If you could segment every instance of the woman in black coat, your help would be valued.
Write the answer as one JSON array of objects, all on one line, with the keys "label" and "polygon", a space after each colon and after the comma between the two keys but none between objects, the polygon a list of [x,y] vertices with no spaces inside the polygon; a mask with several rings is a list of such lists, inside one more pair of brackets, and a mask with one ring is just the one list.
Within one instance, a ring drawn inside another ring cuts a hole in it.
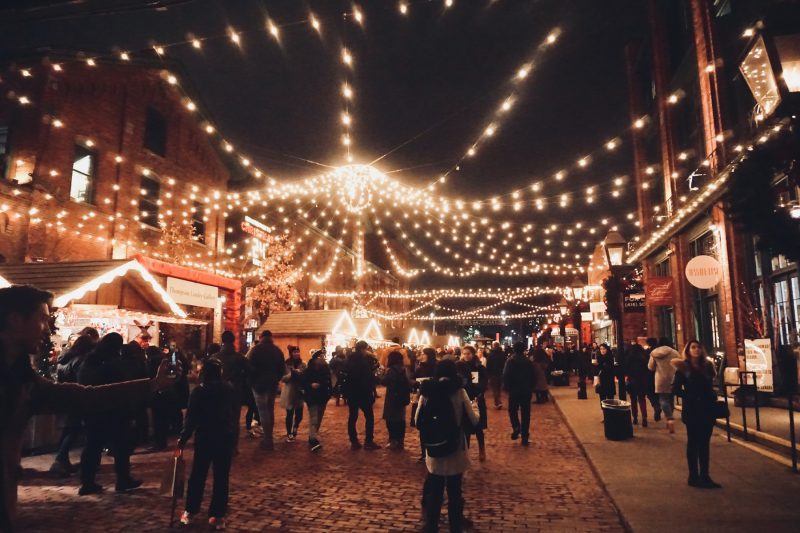
[{"label": "woman in black coat", "polygon": [[615,371],[614,358],[611,350],[608,344],[604,343],[600,345],[597,359],[597,363],[595,376],[598,377],[598,383],[596,389],[601,401],[614,398],[616,390],[615,381]]},{"label": "woman in black coat", "polygon": [[638,424],[638,411],[641,410],[642,418],[642,427],[647,427],[647,396],[649,388],[650,378],[651,373],[647,367],[649,358],[643,347],[638,344],[634,344],[629,347],[625,363],[625,368],[626,384],[630,399],[634,424]]},{"label": "woman in black coat", "polygon": [[[457,371],[464,381],[464,387],[470,400],[477,400],[479,415],[479,423],[469,431],[465,431],[467,439],[467,445],[469,446],[471,434],[475,434],[479,449],[479,461],[486,461],[484,430],[488,428],[487,408],[485,398],[485,393],[488,388],[488,374],[486,369],[477,358],[475,349],[472,345],[463,346],[461,359],[456,362]],[[477,381],[473,378],[477,375]]]},{"label": "woman in black coat", "polygon": [[404,450],[405,426],[405,418],[406,406],[410,404],[412,387],[407,370],[403,363],[403,354],[395,349],[388,354],[386,373],[381,383],[386,386],[386,396],[384,404],[383,417],[385,421],[389,435],[389,448],[395,450]]},{"label": "woman in black coat", "polygon": [[689,471],[688,484],[693,487],[706,488],[720,488],[721,486],[710,478],[709,472],[710,454],[710,439],[715,421],[715,410],[716,394],[713,389],[715,370],[707,355],[704,347],[696,340],[691,340],[684,349],[682,360],[674,359],[670,362],[676,369],[673,385],[673,392],[682,399],[682,408],[681,417],[687,431],[687,459]]},{"label": "woman in black coat", "polygon": [[317,350],[312,356],[302,376],[302,381],[305,401],[308,407],[309,417],[309,447],[311,451],[318,451],[322,446],[319,440],[319,431],[327,404],[333,392],[331,369],[324,357],[325,350]]}]

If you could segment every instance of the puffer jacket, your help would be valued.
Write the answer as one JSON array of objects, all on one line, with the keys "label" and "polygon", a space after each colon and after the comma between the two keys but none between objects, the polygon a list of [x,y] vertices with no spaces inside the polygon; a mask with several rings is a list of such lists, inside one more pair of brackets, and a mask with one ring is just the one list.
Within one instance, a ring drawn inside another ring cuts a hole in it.
[{"label": "puffer jacket", "polygon": [[648,365],[648,369],[655,372],[655,393],[672,393],[672,384],[675,374],[675,368],[670,362],[675,359],[680,359],[680,354],[675,350],[668,346],[660,346],[651,351]]}]

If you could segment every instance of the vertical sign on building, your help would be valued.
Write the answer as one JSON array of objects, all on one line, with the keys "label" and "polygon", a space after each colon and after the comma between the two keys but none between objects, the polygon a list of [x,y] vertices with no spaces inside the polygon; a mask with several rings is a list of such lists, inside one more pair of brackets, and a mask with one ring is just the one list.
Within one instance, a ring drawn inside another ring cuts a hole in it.
[{"label": "vertical sign on building", "polygon": [[258,266],[262,265],[266,256],[270,240],[271,228],[246,215],[241,223],[241,230],[250,235],[251,235],[250,244],[250,257],[253,265]]},{"label": "vertical sign on building", "polygon": [[771,339],[745,339],[745,362],[746,370],[756,372],[756,386],[759,391],[770,392],[774,391],[772,359]]}]

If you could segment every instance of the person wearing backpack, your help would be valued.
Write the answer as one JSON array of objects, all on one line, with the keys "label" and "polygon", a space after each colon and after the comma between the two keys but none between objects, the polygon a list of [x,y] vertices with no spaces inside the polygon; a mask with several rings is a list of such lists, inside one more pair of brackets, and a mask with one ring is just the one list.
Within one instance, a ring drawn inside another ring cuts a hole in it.
[{"label": "person wearing backpack", "polygon": [[388,448],[394,450],[400,450],[404,449],[406,407],[411,401],[411,383],[404,362],[403,353],[397,350],[392,350],[387,357],[387,370],[381,382],[386,386],[386,396],[384,404],[383,415],[389,435],[389,441]]},{"label": "person wearing backpack", "polygon": [[533,362],[524,355],[525,346],[522,342],[518,342],[513,345],[514,355],[507,360],[503,374],[503,381],[504,387],[508,393],[509,401],[508,409],[512,430],[511,439],[516,440],[521,434],[523,446],[528,446],[531,409],[531,402],[536,374]]},{"label": "person wearing backpack", "polygon": [[451,532],[462,532],[464,501],[462,495],[463,474],[469,468],[470,462],[466,452],[467,444],[464,428],[464,415],[473,427],[479,423],[479,414],[475,402],[471,402],[463,386],[454,361],[446,359],[438,363],[433,378],[422,383],[420,387],[420,397],[416,421],[426,453],[426,465],[428,472],[423,488],[422,507],[426,532],[437,532],[445,487],[448,495],[448,519]]}]

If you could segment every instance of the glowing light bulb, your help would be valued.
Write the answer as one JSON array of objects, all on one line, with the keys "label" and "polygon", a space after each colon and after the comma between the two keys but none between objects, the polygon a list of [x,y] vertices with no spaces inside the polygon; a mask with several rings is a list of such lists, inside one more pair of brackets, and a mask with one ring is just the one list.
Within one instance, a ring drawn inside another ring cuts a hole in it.
[{"label": "glowing light bulb", "polygon": [[353,58],[351,54],[348,49],[344,48],[342,50],[342,60],[346,65],[351,66],[353,62]]},{"label": "glowing light bulb", "polygon": [[353,91],[351,87],[347,84],[344,84],[343,87],[342,92],[343,96],[347,99],[352,99],[353,95]]},{"label": "glowing light bulb", "polygon": [[241,38],[239,33],[232,29],[230,29],[229,32],[229,36],[231,40],[235,45],[239,46],[241,43]]},{"label": "glowing light bulb", "polygon": [[350,115],[346,112],[344,114],[343,112],[341,119],[342,119],[342,123],[346,126],[350,126],[352,123],[352,119]]},{"label": "glowing light bulb", "polygon": [[527,77],[529,73],[529,69],[527,67],[523,67],[518,70],[516,77],[521,80]]},{"label": "glowing light bulb", "polygon": [[200,40],[195,38],[191,42],[193,48],[197,49],[201,49],[202,45]]},{"label": "glowing light bulb", "polygon": [[280,30],[279,30],[278,26],[274,24],[271,20],[267,20],[267,28],[269,32],[275,39],[279,39]]},{"label": "glowing light bulb", "polygon": [[364,20],[364,16],[362,12],[359,8],[359,7],[354,5],[353,10],[353,16],[357,23],[364,25],[363,24]]},{"label": "glowing light bulb", "polygon": [[490,124],[486,129],[485,132],[486,136],[491,136],[495,133],[496,129],[496,127],[494,124]]},{"label": "glowing light bulb", "polygon": [[401,14],[406,15],[408,12],[408,4],[405,2],[400,2],[398,6],[398,8]]},{"label": "glowing light bulb", "polygon": [[634,122],[634,126],[636,129],[640,129],[644,127],[645,123],[645,122],[643,118],[639,118]]},{"label": "glowing light bulb", "polygon": [[311,13],[309,18],[311,26],[318,32],[322,31],[321,30],[321,24],[320,22],[313,13]]}]

